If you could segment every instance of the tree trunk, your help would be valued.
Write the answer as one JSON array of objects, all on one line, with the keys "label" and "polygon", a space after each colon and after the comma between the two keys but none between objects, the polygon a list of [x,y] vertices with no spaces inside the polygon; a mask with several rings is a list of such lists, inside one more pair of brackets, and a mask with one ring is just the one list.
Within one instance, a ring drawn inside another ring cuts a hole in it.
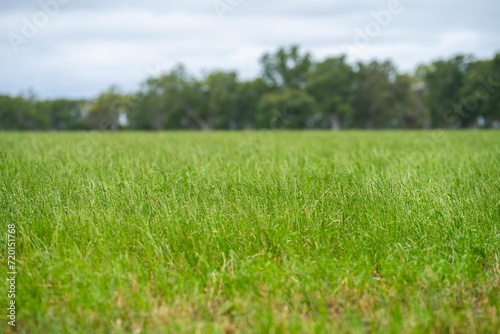
[{"label": "tree trunk", "polygon": [[329,122],[330,130],[335,131],[337,131],[341,129],[340,120],[339,122],[338,116],[334,114],[330,114],[329,117]]},{"label": "tree trunk", "polygon": [[253,129],[253,125],[251,121],[246,121],[244,124],[244,130],[249,131]]},{"label": "tree trunk", "polygon": [[423,129],[430,129],[431,127],[431,121],[429,117],[426,117],[423,123]]},{"label": "tree trunk", "polygon": [[159,112],[154,115],[154,120],[152,126],[153,126],[153,130],[158,131],[159,131],[163,130],[164,118],[162,113],[160,112]]},{"label": "tree trunk", "polygon": [[110,130],[114,132],[115,131],[118,129],[118,117],[115,117],[115,115],[112,119],[110,126]]},{"label": "tree trunk", "polygon": [[201,130],[206,131],[212,130],[212,126],[208,122],[201,118],[197,112],[191,108],[187,107],[189,108],[186,108],[186,113],[187,111],[188,116],[192,117],[193,119],[200,128]]},{"label": "tree trunk", "polygon": [[365,127],[367,130],[371,130],[374,129],[374,120],[372,118],[368,118],[370,119],[367,119],[365,123]]}]

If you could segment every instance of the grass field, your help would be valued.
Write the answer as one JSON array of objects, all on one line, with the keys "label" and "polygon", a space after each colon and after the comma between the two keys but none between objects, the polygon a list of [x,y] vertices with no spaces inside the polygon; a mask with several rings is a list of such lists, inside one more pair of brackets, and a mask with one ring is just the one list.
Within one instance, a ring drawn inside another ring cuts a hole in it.
[{"label": "grass field", "polygon": [[[165,333],[175,332],[226,333],[252,332],[263,333],[341,332],[419,333],[498,333],[500,329],[500,132],[380,132],[116,133],[0,133],[0,218],[3,223],[1,260],[3,277],[7,277],[7,225],[15,225],[17,240],[16,330],[22,333]],[[0,301],[3,312],[0,331],[15,332],[6,322],[8,282],[2,278]]]}]

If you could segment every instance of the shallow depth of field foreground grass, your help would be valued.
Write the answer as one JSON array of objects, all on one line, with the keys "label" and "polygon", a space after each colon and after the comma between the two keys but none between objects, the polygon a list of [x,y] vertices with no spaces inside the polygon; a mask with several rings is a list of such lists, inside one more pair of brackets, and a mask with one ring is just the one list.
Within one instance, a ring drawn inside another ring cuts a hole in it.
[{"label": "shallow depth of field foreground grass", "polygon": [[[17,329],[23,333],[102,333],[225,332],[291,333],[308,332],[491,332],[500,331],[500,132],[344,132],[162,133],[72,134],[66,133],[0,134],[0,218],[5,230],[8,223],[16,224],[18,240]],[[7,282],[2,278],[1,309],[7,308]],[[6,231],[2,231],[2,266],[6,274]],[[3,315],[0,330],[8,327]]]}]

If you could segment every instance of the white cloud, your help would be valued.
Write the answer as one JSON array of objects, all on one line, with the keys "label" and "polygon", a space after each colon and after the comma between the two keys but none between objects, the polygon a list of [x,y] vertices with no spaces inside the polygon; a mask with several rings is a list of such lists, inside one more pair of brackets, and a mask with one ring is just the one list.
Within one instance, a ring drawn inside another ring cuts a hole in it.
[{"label": "white cloud", "polygon": [[[191,71],[199,74],[212,69],[237,70],[244,79],[254,76],[260,71],[258,61],[263,52],[273,52],[277,47],[299,44],[318,59],[342,53],[342,44],[353,42],[356,28],[363,28],[373,18],[371,12],[387,9],[387,3],[362,0],[347,2],[324,0],[301,1],[295,0],[266,2],[262,0],[244,0],[220,20],[210,0],[190,0],[183,2],[173,2],[146,0],[140,1],[70,1],[25,45],[21,45],[19,54],[14,53],[7,38],[9,32],[21,33],[22,17],[32,18],[40,8],[38,4],[25,0],[9,0],[0,3],[0,51],[2,58],[0,65],[0,93],[14,94],[31,86],[42,96],[92,97],[115,82],[127,90],[132,90],[153,71],[166,70],[181,62]],[[351,61],[390,58],[403,70],[410,70],[419,63],[461,52],[476,54],[481,57],[490,56],[500,49],[498,34],[500,24],[495,14],[500,8],[500,4],[492,0],[484,1],[480,7],[466,2],[446,0],[438,4],[429,0],[415,1],[401,0],[403,11],[392,19],[389,25],[381,30],[359,54],[350,57]]]}]

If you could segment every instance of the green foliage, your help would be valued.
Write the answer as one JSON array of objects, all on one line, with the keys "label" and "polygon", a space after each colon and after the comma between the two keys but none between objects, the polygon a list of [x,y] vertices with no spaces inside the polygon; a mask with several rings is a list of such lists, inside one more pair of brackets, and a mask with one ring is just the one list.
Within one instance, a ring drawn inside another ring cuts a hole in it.
[{"label": "green foliage", "polygon": [[269,87],[266,84],[263,79],[259,78],[251,81],[238,82],[236,89],[237,98],[236,99],[237,111],[235,120],[237,128],[249,129],[254,128],[257,116],[256,111],[256,107],[264,94],[269,91]]},{"label": "green foliage", "polygon": [[302,90],[294,89],[285,89],[285,90],[264,95],[261,99],[257,107],[257,124],[259,128],[284,129],[297,129],[312,128],[314,119],[315,101],[308,93]]},{"label": "green foliage", "polygon": [[315,65],[310,75],[307,91],[315,98],[317,106],[323,119],[323,125],[331,129],[336,130],[340,129],[341,124],[345,124],[351,119],[353,110],[352,102],[355,97],[353,90],[355,83],[355,73],[352,67],[346,61],[346,56],[341,56],[337,58],[329,58]]},{"label": "green foliage", "polygon": [[490,126],[493,121],[500,119],[500,54],[498,54],[491,60],[478,61],[471,64],[465,79],[465,84],[460,88],[459,107],[458,111],[454,116],[459,120],[461,127],[466,127],[474,124],[478,117],[483,117]]},{"label": "green foliage", "polygon": [[138,129],[161,130],[168,128],[177,128],[181,126],[181,121],[187,119],[183,116],[194,108],[199,105],[200,86],[187,72],[183,66],[178,66],[170,72],[156,77],[148,78],[143,84],[139,92],[136,97],[136,105],[129,111],[129,116],[132,128]]},{"label": "green foliage", "polygon": [[30,95],[26,97],[21,96],[13,97],[0,95],[0,130],[31,130],[46,129],[50,120],[48,115],[37,111],[35,99],[34,95]]},{"label": "green foliage", "polygon": [[202,129],[223,128],[227,128],[234,124],[237,116],[237,84],[238,86],[237,74],[233,72],[226,73],[221,71],[217,71],[209,74],[202,83],[205,85],[204,107],[205,106],[203,115],[205,120],[204,123],[207,125]]},{"label": "green foliage", "polygon": [[428,97],[427,102],[430,114],[430,120],[433,127],[457,127],[461,124],[452,117],[448,117],[453,114],[461,112],[460,99],[460,91],[465,82],[465,78],[470,66],[471,58],[468,56],[463,56],[459,55],[449,60],[442,60],[436,61],[426,68],[424,75]]},{"label": "green foliage", "polygon": [[318,62],[313,61],[309,53],[302,52],[298,46],[278,49],[275,53],[267,53],[261,59],[262,75],[252,80],[240,80],[236,72],[216,70],[199,77],[193,76],[180,64],[170,71],[150,77],[143,82],[138,92],[123,94],[114,86],[91,101],[73,100],[39,100],[32,94],[16,97],[0,96],[0,130],[62,130],[87,129],[112,130],[122,129],[153,130],[182,129],[210,130],[219,129],[264,129],[278,126],[283,128],[304,129],[344,129],[447,128],[500,127],[500,53],[491,59],[477,60],[470,56],[461,55],[419,66],[414,73],[400,73],[390,61],[374,61],[349,64],[345,55],[328,58]]},{"label": "green foliage", "polygon": [[354,109],[352,119],[355,127],[370,129],[388,127],[391,121],[397,118],[392,98],[393,96],[393,85],[396,75],[396,70],[393,64],[387,61],[382,63],[373,61],[367,64],[357,63],[355,70],[355,77],[353,93],[354,97],[352,104]]},{"label": "green foliage", "polygon": [[266,54],[261,58],[262,72],[262,77],[271,87],[279,89],[302,89],[306,88],[308,76],[312,63],[311,57],[309,53],[301,54],[298,46],[293,46],[288,49],[281,48],[274,54]]},{"label": "green foliage", "polygon": [[85,105],[84,101],[65,99],[58,99],[54,100],[49,100],[37,101],[35,106],[37,113],[49,118],[49,124],[46,124],[48,128],[56,130],[73,130],[82,129],[83,110]]},{"label": "green foliage", "polygon": [[424,102],[425,98],[425,84],[416,76],[411,76],[407,74],[398,74],[392,86],[392,96],[391,103],[394,111],[393,118],[396,122],[392,127],[398,127],[414,129],[424,127],[425,121],[428,117],[428,112]]},{"label": "green foliage", "polygon": [[126,111],[125,106],[127,105],[126,96],[118,93],[117,88],[118,87],[112,86],[105,92],[99,95],[97,99],[91,102],[87,110],[86,109],[85,123],[86,127],[94,129],[116,131],[119,127],[120,115],[125,114]]},{"label": "green foliage", "polygon": [[[0,217],[4,229],[0,236],[2,265],[6,266],[6,224],[15,224],[17,232],[17,333],[168,333],[172,332],[229,333],[353,333],[498,333],[500,329],[500,181],[498,177],[500,133],[492,131],[360,132],[308,132],[266,131],[259,132],[79,133],[0,133]],[[9,333],[5,319],[0,322],[0,332]],[[0,305],[7,305],[7,293],[0,293]],[[7,291],[7,281],[2,278],[2,291]]]}]

